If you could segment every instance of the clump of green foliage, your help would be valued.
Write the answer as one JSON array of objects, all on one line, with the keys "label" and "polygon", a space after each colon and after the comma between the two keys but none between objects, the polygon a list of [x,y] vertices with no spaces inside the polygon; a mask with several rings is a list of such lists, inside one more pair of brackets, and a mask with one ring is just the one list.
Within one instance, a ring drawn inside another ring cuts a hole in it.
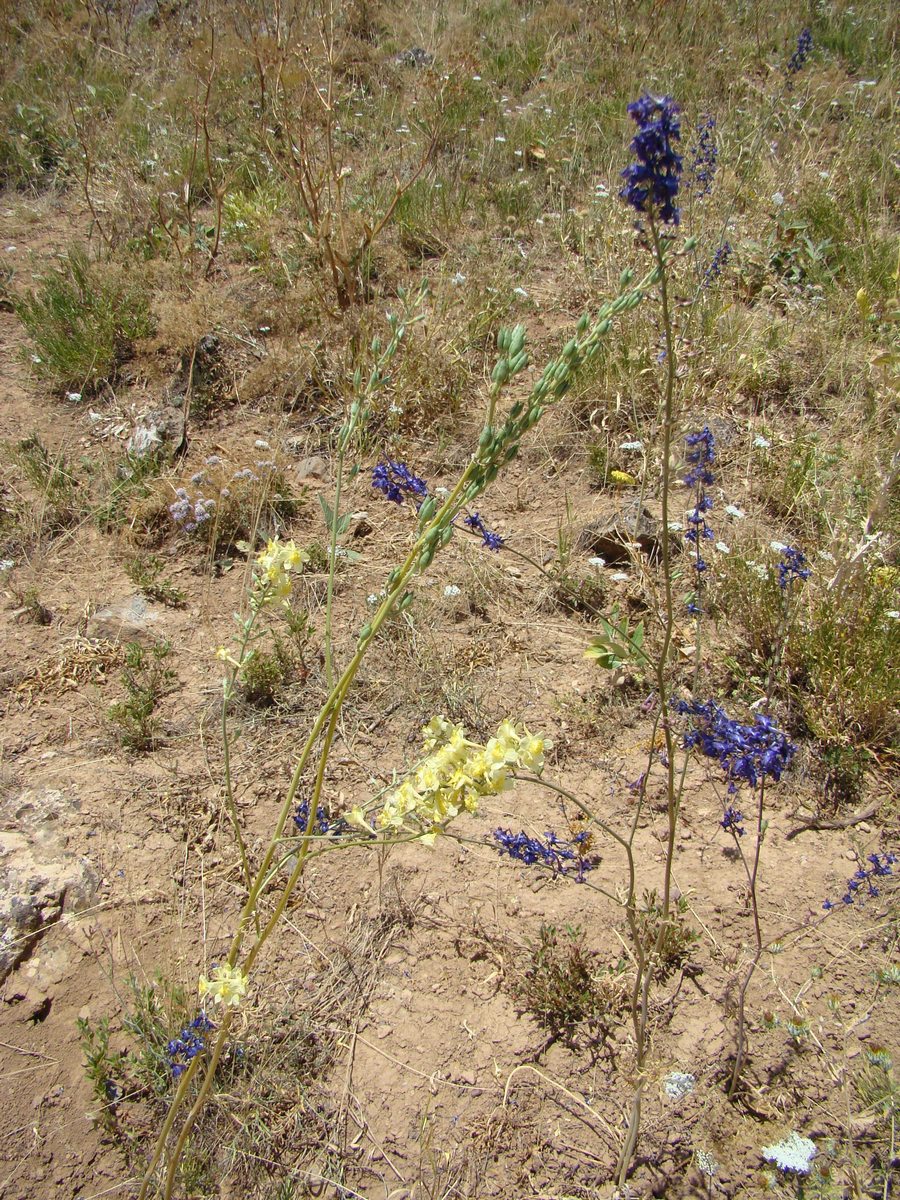
[{"label": "clump of green foliage", "polygon": [[56,389],[78,396],[91,394],[116,377],[117,367],[131,355],[134,340],[150,334],[151,328],[148,300],[142,288],[114,265],[93,263],[83,249],[73,247],[59,266],[44,276],[38,289],[17,302],[16,309],[34,346],[32,361],[36,371]]},{"label": "clump of green foliage", "polygon": [[121,679],[126,695],[108,708],[108,718],[116,727],[119,739],[125,747],[139,751],[151,749],[157,743],[159,724],[157,709],[159,702],[174,686],[176,676],[174,671],[166,662],[171,650],[169,643],[163,642],[146,649],[136,642],[130,642],[125,648],[125,662]]},{"label": "clump of green foliage", "polygon": [[161,559],[154,555],[139,555],[128,559],[124,565],[124,569],[132,581],[148,599],[157,601],[170,607],[177,608],[184,607],[186,596],[184,591],[163,577],[164,565]]},{"label": "clump of green foliage", "polygon": [[618,982],[620,972],[598,969],[584,943],[584,933],[580,927],[568,925],[563,932],[550,924],[541,924],[537,942],[530,947],[530,963],[513,985],[512,991],[517,1004],[556,1040],[571,1041],[580,1027],[586,1027],[592,1037],[603,1035],[621,1009],[623,994]]},{"label": "clump of green foliage", "polygon": [[51,535],[59,533],[77,523],[82,514],[78,498],[75,474],[64,456],[54,456],[36,433],[18,443],[15,450],[16,463],[39,498],[37,510],[40,514],[40,530]]}]

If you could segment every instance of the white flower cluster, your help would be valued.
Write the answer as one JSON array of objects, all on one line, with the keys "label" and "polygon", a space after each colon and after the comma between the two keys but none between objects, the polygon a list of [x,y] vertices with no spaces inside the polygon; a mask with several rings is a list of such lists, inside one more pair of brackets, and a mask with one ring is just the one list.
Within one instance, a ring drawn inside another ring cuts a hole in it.
[{"label": "white flower cluster", "polygon": [[761,1153],[766,1160],[774,1163],[781,1171],[802,1174],[809,1173],[812,1161],[817,1152],[816,1144],[810,1139],[803,1136],[792,1130],[789,1135],[779,1142],[762,1149]]}]

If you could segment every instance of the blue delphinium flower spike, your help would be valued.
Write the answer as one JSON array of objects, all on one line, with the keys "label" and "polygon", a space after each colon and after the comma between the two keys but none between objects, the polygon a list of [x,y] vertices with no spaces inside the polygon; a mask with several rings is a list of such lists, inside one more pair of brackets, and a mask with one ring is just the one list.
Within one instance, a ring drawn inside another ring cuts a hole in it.
[{"label": "blue delphinium flower spike", "polygon": [[679,109],[672,97],[646,95],[628,105],[628,112],[639,128],[631,143],[631,149],[638,161],[623,169],[622,175],[626,185],[621,191],[622,198],[640,213],[653,213],[661,222],[677,225],[680,219],[680,211],[676,203],[682,169],[682,157],[675,151],[674,144],[680,140]]},{"label": "blue delphinium flower spike", "polygon": [[790,74],[795,74],[801,70],[805,64],[813,48],[813,41],[811,31],[807,28],[800,33],[795,51],[788,63],[786,71]]}]

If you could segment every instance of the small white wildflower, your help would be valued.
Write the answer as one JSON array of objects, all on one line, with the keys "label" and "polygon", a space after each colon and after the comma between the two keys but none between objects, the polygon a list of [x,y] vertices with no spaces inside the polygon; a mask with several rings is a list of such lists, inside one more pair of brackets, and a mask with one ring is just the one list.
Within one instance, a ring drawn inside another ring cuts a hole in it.
[{"label": "small white wildflower", "polygon": [[480,75],[476,74],[471,77],[473,82],[480,82],[482,77]]},{"label": "small white wildflower", "polygon": [[495,135],[494,141],[498,143],[505,143],[507,139],[502,135]]},{"label": "small white wildflower", "polygon": [[820,550],[816,553],[818,557],[830,563],[834,564],[836,560],[833,554],[826,550]]},{"label": "small white wildflower", "polygon": [[448,488],[442,486],[438,486],[433,489],[434,496],[439,499],[446,499],[450,493]]},{"label": "small white wildflower", "polygon": [[461,590],[457,585],[449,584],[443,588],[443,595],[447,598],[455,598],[461,594]]},{"label": "small white wildflower", "polygon": [[264,439],[255,439],[254,446],[257,449],[270,449],[269,443]]},{"label": "small white wildflower", "polygon": [[82,399],[82,393],[76,391],[66,392],[66,398],[69,402],[74,403],[79,403]]},{"label": "small white wildflower", "polygon": [[772,540],[770,543],[770,548],[776,553],[781,554],[787,549],[787,545],[776,540]]},{"label": "small white wildflower", "polygon": [[663,1082],[663,1087],[667,1096],[672,1099],[680,1099],[694,1091],[696,1083],[696,1077],[689,1073],[678,1071],[673,1071],[666,1076]]},{"label": "small white wildflower", "polygon": [[394,402],[392,402],[389,407],[389,412],[394,415],[401,415],[404,411],[402,407]]},{"label": "small white wildflower", "polygon": [[593,556],[588,559],[588,564],[602,569],[606,564],[606,560],[600,556]]},{"label": "small white wildflower", "polygon": [[669,532],[673,532],[677,533],[682,531],[684,527],[682,523],[677,521],[673,521],[668,523],[668,528]]},{"label": "small white wildflower", "polygon": [[728,554],[731,552],[729,546],[725,543],[721,541],[716,541],[715,546],[716,550],[724,554]]},{"label": "small white wildflower", "polygon": [[13,244],[5,246],[5,252],[12,253],[16,252],[17,247]]},{"label": "small white wildflower", "polygon": [[460,286],[466,284],[466,276],[462,272],[458,271],[451,277],[451,283],[456,286]]},{"label": "small white wildflower", "polygon": [[629,580],[629,575],[625,572],[617,572],[611,576],[612,581],[617,582],[623,582]]},{"label": "small white wildflower", "polygon": [[698,1167],[702,1174],[711,1179],[717,1173],[719,1168],[719,1164],[712,1153],[706,1150],[698,1149],[695,1156]]},{"label": "small white wildflower", "polygon": [[783,206],[784,202],[784,198],[781,192],[776,191],[771,198],[773,203],[777,207]]},{"label": "small white wildflower", "polygon": [[36,354],[32,354],[30,357],[32,362],[36,364],[41,364],[42,360],[40,356]]},{"label": "small white wildflower", "polygon": [[514,294],[523,299],[528,299],[528,293],[523,287],[517,287],[513,289]]},{"label": "small white wildflower", "polygon": [[753,447],[756,448],[766,450],[771,448],[771,441],[761,435],[757,435],[753,441]]},{"label": "small white wildflower", "polygon": [[888,610],[885,615],[889,618],[893,620],[900,620],[900,610]]},{"label": "small white wildflower", "polygon": [[640,452],[644,450],[643,442],[639,440],[632,441],[627,441],[620,444],[619,449],[622,451],[633,452]]},{"label": "small white wildflower", "polygon": [[744,519],[746,514],[742,509],[735,505],[730,504],[725,506],[724,510],[726,514],[736,519]]},{"label": "small white wildflower", "polygon": [[789,1135],[781,1141],[770,1146],[762,1148],[761,1153],[766,1160],[775,1164],[780,1170],[800,1174],[809,1174],[811,1163],[817,1152],[817,1148],[812,1140],[802,1136],[793,1130]]},{"label": "small white wildflower", "polygon": [[10,559],[2,559],[0,562],[0,573],[4,573],[13,569],[16,565],[14,560]]}]

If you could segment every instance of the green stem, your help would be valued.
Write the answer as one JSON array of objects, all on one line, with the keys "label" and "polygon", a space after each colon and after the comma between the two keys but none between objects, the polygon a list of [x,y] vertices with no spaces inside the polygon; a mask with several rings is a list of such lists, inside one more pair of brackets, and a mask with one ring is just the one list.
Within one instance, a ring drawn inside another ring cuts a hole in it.
[{"label": "green stem", "polygon": [[328,573],[324,632],[324,646],[326,685],[329,691],[333,688],[333,674],[332,615],[337,555],[337,541],[346,439],[342,438],[338,449],[334,502],[332,513],[329,548]]}]

